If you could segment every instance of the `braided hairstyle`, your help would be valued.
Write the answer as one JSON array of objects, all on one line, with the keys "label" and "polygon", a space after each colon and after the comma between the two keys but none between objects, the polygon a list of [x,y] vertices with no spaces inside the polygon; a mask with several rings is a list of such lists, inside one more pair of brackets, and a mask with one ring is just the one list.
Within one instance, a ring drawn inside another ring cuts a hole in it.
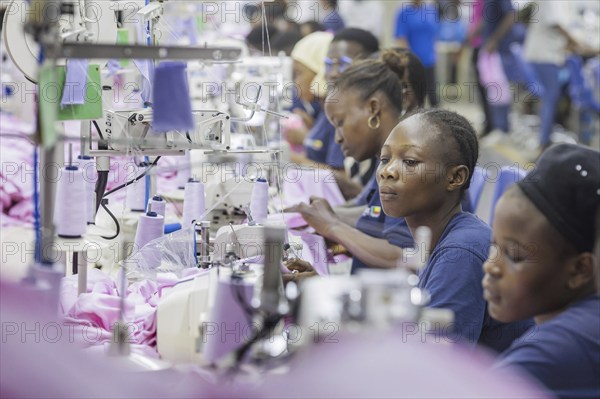
[{"label": "braided hairstyle", "polygon": [[[419,107],[423,105],[425,96],[424,69],[418,58],[408,51],[384,50],[381,55],[380,59],[376,60],[371,59],[359,61],[351,66],[339,76],[336,82],[336,88],[341,91],[348,89],[355,89],[364,101],[377,92],[383,93],[387,98],[392,106],[400,116],[404,112],[403,105],[403,93],[405,89],[413,90]],[[417,82],[420,78],[424,82]]]},{"label": "braided hairstyle", "polygon": [[[439,133],[439,139],[447,150],[443,153],[447,154],[446,164],[465,165],[470,173],[465,183],[460,189],[463,194],[469,187],[479,155],[479,146],[476,133],[470,122],[462,116],[452,111],[441,109],[431,109],[418,111],[414,114],[421,116],[426,121],[436,127]],[[456,145],[446,144],[450,137]]]}]

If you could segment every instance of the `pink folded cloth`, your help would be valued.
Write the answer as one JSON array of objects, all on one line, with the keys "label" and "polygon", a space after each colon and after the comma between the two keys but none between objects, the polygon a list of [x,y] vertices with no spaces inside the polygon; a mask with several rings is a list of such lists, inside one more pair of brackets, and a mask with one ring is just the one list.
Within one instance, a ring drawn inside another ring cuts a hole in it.
[{"label": "pink folded cloth", "polygon": [[331,206],[335,206],[343,204],[345,200],[331,171],[322,169],[298,169],[286,168],[284,174],[284,179],[283,190],[284,196],[283,201],[286,208],[301,202],[309,203],[312,196],[324,198],[329,202]]},{"label": "pink folded cloth", "polygon": [[300,213],[294,212],[287,212],[284,213],[269,214],[267,220],[270,223],[284,223],[288,229],[295,229],[304,227],[308,226],[307,222],[304,219]]}]

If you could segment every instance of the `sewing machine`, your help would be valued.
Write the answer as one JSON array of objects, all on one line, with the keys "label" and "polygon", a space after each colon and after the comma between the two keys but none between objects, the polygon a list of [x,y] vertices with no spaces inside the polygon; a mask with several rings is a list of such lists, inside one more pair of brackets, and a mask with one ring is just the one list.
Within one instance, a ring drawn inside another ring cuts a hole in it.
[{"label": "sewing machine", "polygon": [[[281,263],[284,252],[283,248],[285,228],[274,226],[261,227],[262,239],[254,240],[262,250],[253,260],[240,260],[232,251],[218,261],[210,262],[207,269],[201,270],[193,277],[163,291],[157,310],[157,349],[163,358],[174,363],[194,363],[204,365],[229,364],[233,353],[252,338],[262,319],[254,318],[259,310],[263,315],[277,315],[280,311],[287,312],[283,292],[281,277]],[[281,335],[282,331],[281,328],[275,330],[275,335]]]}]

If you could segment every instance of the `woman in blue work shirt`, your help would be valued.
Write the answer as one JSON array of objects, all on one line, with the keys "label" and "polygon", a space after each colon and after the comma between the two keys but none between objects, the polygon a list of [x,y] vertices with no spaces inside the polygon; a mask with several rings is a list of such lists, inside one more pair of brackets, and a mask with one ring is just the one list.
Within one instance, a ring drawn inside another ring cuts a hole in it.
[{"label": "woman in blue work shirt", "polygon": [[479,281],[483,275],[481,268],[488,254],[491,233],[489,226],[474,215],[462,210],[461,201],[467,190],[478,158],[478,143],[476,134],[470,123],[463,117],[451,111],[435,109],[417,113],[403,120],[391,133],[381,150],[377,179],[382,206],[387,216],[404,217],[412,233],[419,226],[427,226],[431,231],[431,253],[426,265],[419,273],[419,286],[427,290],[431,296],[430,307],[451,309],[455,316],[451,339],[458,342],[483,344],[500,352],[506,348],[531,325],[531,321],[506,325],[493,320],[487,313],[487,307]]},{"label": "woman in blue work shirt", "polygon": [[485,265],[484,290],[492,317],[507,322],[534,317],[536,325],[501,355],[497,368],[515,367],[530,374],[560,398],[600,398],[600,301],[594,279],[600,260],[593,255],[594,235],[600,236],[600,230],[594,231],[594,213],[600,214],[600,153],[584,146],[564,144],[552,147],[542,155],[533,171],[522,181],[505,193],[496,207],[493,229],[493,246]]},{"label": "woman in blue work shirt", "polygon": [[[486,258],[490,243],[490,228],[474,215],[463,211],[461,207],[461,200],[469,186],[471,176],[478,158],[478,146],[477,137],[470,123],[456,113],[436,109],[417,113],[406,118],[395,127],[382,145],[380,152],[380,163],[377,173],[378,192],[382,207],[388,217],[402,218],[410,233],[419,226],[428,226],[432,233],[431,255],[424,269],[419,272],[419,286],[427,290],[431,296],[430,307],[451,309],[455,316],[452,334],[446,338],[454,342],[482,344],[499,352],[505,349],[531,325],[530,321],[511,324],[502,324],[494,320],[488,315],[480,281],[483,276],[482,265]],[[321,235],[338,237],[341,231],[353,241],[354,247],[374,247],[373,240],[362,237],[332,220],[327,220],[327,225],[318,224]],[[377,107],[367,106],[364,113],[355,112],[357,118],[368,116]],[[321,222],[325,213],[315,209],[310,216]],[[403,251],[397,247],[396,258],[390,259],[391,266],[395,266]],[[367,104],[376,105],[370,99]]]}]

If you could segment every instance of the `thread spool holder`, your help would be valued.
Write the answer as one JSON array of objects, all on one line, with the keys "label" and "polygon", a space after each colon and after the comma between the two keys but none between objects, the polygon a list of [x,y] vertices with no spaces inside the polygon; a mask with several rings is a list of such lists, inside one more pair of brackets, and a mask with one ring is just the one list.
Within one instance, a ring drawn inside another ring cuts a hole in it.
[{"label": "thread spool holder", "polygon": [[196,237],[200,236],[200,239],[198,265],[199,268],[206,269],[210,268],[212,264],[210,256],[210,229],[211,221],[202,221],[195,223]]},{"label": "thread spool holder", "polygon": [[84,238],[64,238],[59,236],[56,239],[55,243],[59,249],[59,263],[65,265],[64,274],[65,276],[76,275],[78,276],[78,295],[87,292],[88,260],[88,241]]}]

